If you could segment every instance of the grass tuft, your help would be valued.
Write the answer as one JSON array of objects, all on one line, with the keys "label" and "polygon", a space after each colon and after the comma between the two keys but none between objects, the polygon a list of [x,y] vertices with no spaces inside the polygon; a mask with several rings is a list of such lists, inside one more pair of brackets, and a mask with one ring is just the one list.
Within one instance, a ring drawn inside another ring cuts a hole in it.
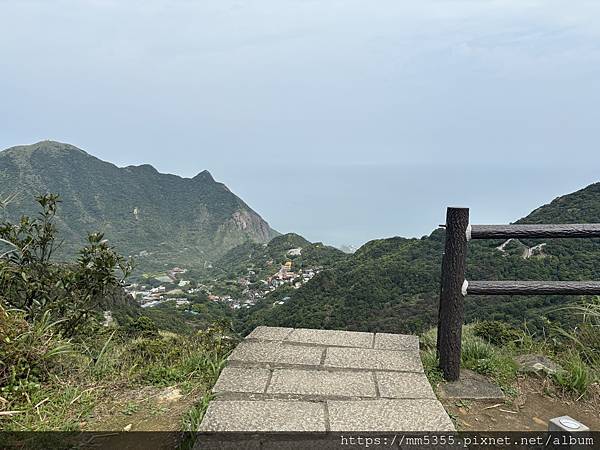
[{"label": "grass tuft", "polygon": [[588,392],[589,388],[593,381],[592,373],[579,354],[575,353],[570,353],[562,362],[562,370],[555,373],[553,377],[555,382],[564,390],[567,392],[576,394],[583,397]]}]

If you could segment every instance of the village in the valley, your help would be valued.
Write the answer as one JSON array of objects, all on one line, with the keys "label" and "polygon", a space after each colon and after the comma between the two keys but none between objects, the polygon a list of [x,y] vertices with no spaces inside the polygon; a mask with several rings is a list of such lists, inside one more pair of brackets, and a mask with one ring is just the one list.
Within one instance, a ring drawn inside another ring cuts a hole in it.
[{"label": "village in the valley", "polygon": [[[138,302],[142,308],[151,308],[167,302],[174,302],[175,306],[192,311],[190,307],[194,299],[200,296],[206,296],[210,301],[223,303],[233,309],[249,308],[268,295],[282,287],[286,286],[297,289],[310,280],[322,270],[321,266],[307,268],[294,266],[293,257],[301,255],[302,248],[294,248],[287,251],[286,255],[291,257],[277,268],[273,260],[267,260],[267,269],[261,268],[260,273],[271,273],[260,279],[257,273],[258,269],[254,267],[248,267],[245,274],[233,280],[237,294],[221,293],[223,284],[232,284],[232,280],[213,280],[210,284],[205,280],[199,281],[190,276],[186,268],[174,267],[164,273],[130,284],[125,287],[126,292]],[[285,303],[290,298],[286,296],[274,301],[274,305]],[[267,270],[272,266],[272,271]]]}]

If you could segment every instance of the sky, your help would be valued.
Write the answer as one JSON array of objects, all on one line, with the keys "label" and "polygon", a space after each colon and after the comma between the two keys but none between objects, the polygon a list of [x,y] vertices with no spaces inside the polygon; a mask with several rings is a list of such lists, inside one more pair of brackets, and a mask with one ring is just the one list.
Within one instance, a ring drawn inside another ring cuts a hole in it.
[{"label": "sky", "polygon": [[357,246],[369,240],[397,235],[421,237],[443,222],[446,206],[470,206],[472,223],[509,223],[559,196],[600,180],[599,122],[600,102],[600,1],[512,0],[143,0],[114,1],[106,0],[0,0],[0,148],[51,139],[70,143],[119,166],[147,163],[161,171],[191,177],[206,168],[281,232],[295,231],[314,241]]}]

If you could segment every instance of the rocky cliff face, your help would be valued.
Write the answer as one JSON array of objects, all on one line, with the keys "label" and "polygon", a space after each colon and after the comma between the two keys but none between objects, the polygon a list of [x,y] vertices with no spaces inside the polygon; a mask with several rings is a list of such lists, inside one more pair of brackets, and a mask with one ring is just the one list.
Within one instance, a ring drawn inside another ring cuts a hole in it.
[{"label": "rocky cliff face", "polygon": [[230,224],[238,230],[238,231],[250,233],[256,237],[258,241],[268,241],[273,236],[272,231],[266,222],[257,214],[252,211],[246,209],[242,209],[233,213],[230,221],[226,222],[226,225]]}]

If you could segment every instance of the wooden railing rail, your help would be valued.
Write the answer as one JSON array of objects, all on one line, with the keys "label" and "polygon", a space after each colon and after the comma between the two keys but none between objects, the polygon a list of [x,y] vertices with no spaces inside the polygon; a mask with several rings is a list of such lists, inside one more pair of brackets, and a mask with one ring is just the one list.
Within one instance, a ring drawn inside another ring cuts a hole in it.
[{"label": "wooden railing rail", "polygon": [[596,295],[600,294],[600,282],[596,282],[586,281],[582,282],[562,281],[465,281],[463,288],[463,295]]},{"label": "wooden railing rail", "polygon": [[469,227],[467,231],[467,239],[500,239],[523,238],[589,238],[600,237],[600,224],[524,224],[517,224],[513,225],[474,225]]}]

